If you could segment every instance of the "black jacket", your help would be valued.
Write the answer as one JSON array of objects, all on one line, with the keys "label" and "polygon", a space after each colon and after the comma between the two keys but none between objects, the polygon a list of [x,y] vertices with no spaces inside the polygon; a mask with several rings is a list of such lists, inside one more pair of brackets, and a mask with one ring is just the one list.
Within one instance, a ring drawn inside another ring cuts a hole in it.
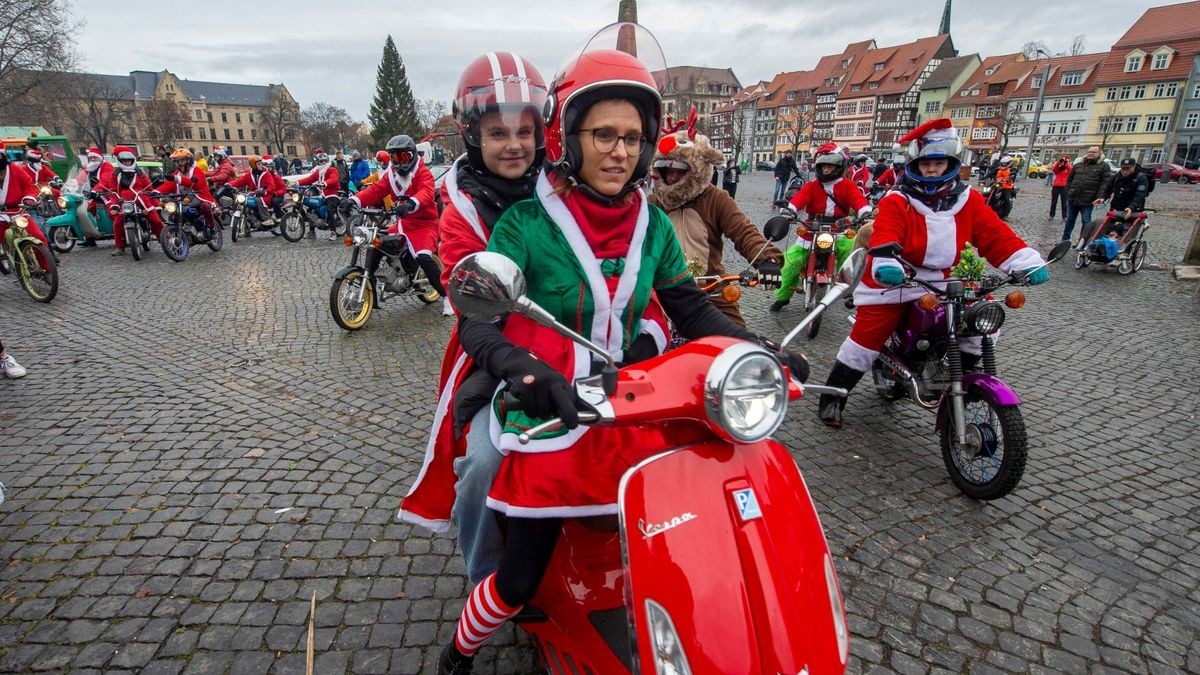
[{"label": "black jacket", "polygon": [[1111,174],[1109,167],[1103,159],[1091,160],[1085,158],[1073,166],[1067,180],[1066,193],[1068,202],[1078,206],[1085,206],[1102,197]]},{"label": "black jacket", "polygon": [[1145,207],[1145,200],[1148,193],[1148,180],[1146,174],[1136,170],[1128,178],[1119,172],[1111,178],[1105,186],[1101,199],[1111,199],[1110,206],[1113,211],[1123,211],[1128,208],[1135,212],[1141,212]]},{"label": "black jacket", "polygon": [[774,176],[778,179],[786,183],[791,174],[797,172],[794,159],[790,156],[783,156],[776,165],[774,172]]}]

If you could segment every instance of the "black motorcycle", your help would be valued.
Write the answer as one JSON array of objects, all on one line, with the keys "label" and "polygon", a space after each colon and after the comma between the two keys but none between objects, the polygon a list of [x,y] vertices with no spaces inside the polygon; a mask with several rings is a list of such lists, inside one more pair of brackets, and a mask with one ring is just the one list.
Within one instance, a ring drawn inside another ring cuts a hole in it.
[{"label": "black motorcycle", "polygon": [[985,178],[980,181],[980,190],[989,206],[1002,220],[1006,219],[1011,212],[1018,188],[1006,188],[996,184],[994,179]]},{"label": "black motorcycle", "polygon": [[211,232],[206,232],[204,217],[199,208],[199,199],[192,191],[184,190],[179,192],[162,195],[158,195],[162,203],[162,211],[164,226],[159,238],[164,253],[175,262],[181,262],[187,259],[192,245],[204,243],[215,253],[223,247],[223,236],[222,219],[219,212],[214,214],[214,224]]}]

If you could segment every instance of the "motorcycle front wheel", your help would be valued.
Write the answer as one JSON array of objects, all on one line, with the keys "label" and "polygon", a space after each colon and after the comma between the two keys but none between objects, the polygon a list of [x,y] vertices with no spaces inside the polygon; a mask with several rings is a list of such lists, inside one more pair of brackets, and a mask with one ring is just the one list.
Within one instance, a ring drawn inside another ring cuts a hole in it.
[{"label": "motorcycle front wheel", "polygon": [[15,266],[20,284],[31,298],[38,302],[49,303],[55,296],[58,289],[58,277],[56,264],[48,249],[39,242],[26,240],[18,243],[19,257]]},{"label": "motorcycle front wheel", "polygon": [[51,246],[57,253],[68,253],[73,250],[76,244],[76,240],[71,235],[70,228],[66,226],[57,226],[50,229],[49,237]]},{"label": "motorcycle front wheel", "polygon": [[214,252],[220,251],[223,246],[223,229],[219,222],[213,228],[210,238],[206,243],[210,250]]},{"label": "motorcycle front wheel", "polygon": [[280,227],[280,231],[285,240],[291,242],[298,242],[304,237],[305,231],[305,225],[304,221],[299,214],[294,211],[285,216],[284,220]]},{"label": "motorcycle front wheel", "polygon": [[[354,270],[335,280],[330,289],[329,304],[331,313],[336,323],[344,330],[353,331],[360,329],[369,319],[374,303],[374,288],[366,280],[361,270]],[[362,287],[362,301],[357,300],[360,287]]]},{"label": "motorcycle front wheel", "polygon": [[187,259],[190,249],[190,241],[180,225],[171,224],[164,227],[161,232],[159,237],[161,246],[164,253],[172,260],[176,262],[181,262]]},{"label": "motorcycle front wheel", "polygon": [[237,213],[231,215],[229,222],[229,225],[231,240],[236,243],[239,239],[241,226],[244,221],[244,216]]},{"label": "motorcycle front wheel", "polygon": [[1027,442],[1025,426],[1019,408],[1015,406],[1000,406],[980,394],[978,389],[974,388],[964,395],[964,421],[967,428],[966,445],[960,445],[955,437],[948,398],[939,411],[943,460],[953,482],[965,495],[978,500],[993,500],[1006,496],[1016,487],[1023,475],[1027,459]]},{"label": "motorcycle front wheel", "polygon": [[[810,339],[815,339],[819,332],[823,314],[811,322],[807,330],[807,337]],[[828,288],[828,284],[813,284],[813,299],[824,295],[825,290]]]},{"label": "motorcycle front wheel", "polygon": [[127,247],[131,253],[135,261],[140,261],[144,250],[141,245],[142,242],[140,226],[139,228],[136,223],[131,225],[127,225],[125,234]]}]

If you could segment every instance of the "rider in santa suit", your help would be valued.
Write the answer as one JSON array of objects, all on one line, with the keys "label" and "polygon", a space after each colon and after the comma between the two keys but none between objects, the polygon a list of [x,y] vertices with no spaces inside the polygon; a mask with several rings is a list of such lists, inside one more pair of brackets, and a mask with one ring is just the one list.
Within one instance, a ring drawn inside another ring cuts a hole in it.
[{"label": "rider in santa suit", "polygon": [[[38,190],[31,174],[25,167],[9,163],[4,143],[0,141],[0,207],[10,214],[14,213],[23,206],[29,208],[36,205]],[[49,241],[34,219],[29,219],[27,231],[49,247]],[[0,239],[4,236],[9,226],[9,222],[0,222]]]},{"label": "rider in santa suit", "polygon": [[[1026,272],[1044,263],[1043,258],[1008,227],[986,204],[982,195],[959,180],[962,145],[948,118],[936,118],[916,128],[899,142],[909,144],[907,164],[898,187],[880,200],[870,247],[899,242],[902,258],[916,267],[916,277],[926,280],[947,280],[965,245],[970,242],[988,262],[1005,273]],[[908,305],[926,292],[922,287],[904,287],[905,273],[899,261],[869,256],[863,280],[853,295],[858,315],[849,337],[843,343],[826,384],[850,390],[872,366],[885,342],[903,317]],[[819,404],[819,418],[828,426],[840,429],[846,399],[822,394]],[[1049,279],[1045,267],[1028,274],[1028,283],[1037,285]],[[963,340],[963,351],[978,356],[980,349],[979,339]]]},{"label": "rider in santa suit", "polygon": [[[847,165],[847,155],[835,143],[826,143],[817,149],[814,164],[815,178],[804,185],[790,200],[789,206],[792,210],[812,216],[842,218],[852,213],[862,217],[871,211],[870,205],[857,185],[844,177]],[[781,277],[781,285],[775,294],[776,300],[770,308],[771,312],[779,312],[788,304],[801,275],[804,271],[813,242],[813,233],[804,227],[796,242],[786,252]],[[850,250],[853,242],[839,238],[841,246],[836,254],[839,265]]]},{"label": "rider in santa suit", "polygon": [[176,171],[163,179],[154,181],[156,190],[162,194],[169,194],[188,189],[192,190],[196,198],[196,206],[202,216],[205,230],[198,233],[203,241],[209,239],[216,225],[215,214],[215,199],[211,193],[205,171],[195,164],[192,153],[187,149],[182,148],[174,150],[170,157],[175,163]]},{"label": "rider in santa suit", "polygon": [[[324,183],[322,196],[325,203],[329,232],[328,236],[331,241],[337,239],[336,228],[332,225],[340,203],[340,175],[330,162],[328,154],[322,149],[318,149],[314,154],[314,168],[309,174],[297,180],[297,184],[303,186],[311,185],[315,183]],[[315,223],[309,229],[308,238],[315,239]]]},{"label": "rider in santa suit", "polygon": [[[431,172],[418,154],[415,141],[409,136],[401,134],[390,138],[385,148],[392,160],[380,180],[349,198],[342,206],[343,215],[355,208],[370,207],[380,204],[389,196],[396,200],[399,217],[386,231],[391,235],[405,234],[408,248],[425,274],[431,287],[443,297],[443,316],[453,316],[453,311],[441,280],[441,270],[433,257],[438,248],[438,212],[434,194],[435,182]],[[372,274],[379,261],[367,259],[368,274]]]},{"label": "rider in santa suit", "polygon": [[145,194],[153,183],[147,174],[137,167],[137,157],[132,148],[125,146],[118,146],[112,149],[117,162],[117,169],[106,176],[100,186],[106,192],[105,201],[113,221],[113,233],[115,248],[111,254],[115,256],[124,255],[126,251],[124,216],[121,211],[121,200],[136,200],[143,209],[155,238],[160,235],[164,226],[158,211],[159,201]]}]

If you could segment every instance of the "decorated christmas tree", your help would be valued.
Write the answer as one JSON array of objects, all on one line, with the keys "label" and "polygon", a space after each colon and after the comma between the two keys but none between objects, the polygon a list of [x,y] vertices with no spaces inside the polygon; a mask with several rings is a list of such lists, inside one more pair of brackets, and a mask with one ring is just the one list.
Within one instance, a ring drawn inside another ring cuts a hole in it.
[{"label": "decorated christmas tree", "polygon": [[960,255],[959,261],[952,269],[952,275],[962,280],[977,282],[983,279],[986,268],[986,262],[971,243],[967,242]]}]

